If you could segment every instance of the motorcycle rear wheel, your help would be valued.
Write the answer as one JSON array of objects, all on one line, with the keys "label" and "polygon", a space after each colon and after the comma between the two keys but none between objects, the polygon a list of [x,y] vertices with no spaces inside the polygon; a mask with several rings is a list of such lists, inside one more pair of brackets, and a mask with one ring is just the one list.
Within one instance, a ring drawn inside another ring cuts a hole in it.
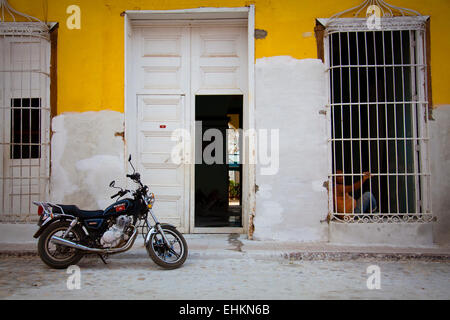
[{"label": "motorcycle rear wheel", "polygon": [[182,234],[174,227],[170,226],[162,226],[163,231],[171,246],[170,250],[165,246],[161,234],[158,232],[152,234],[146,246],[147,251],[151,259],[158,265],[166,269],[175,269],[184,264],[188,254],[188,250],[186,241]]},{"label": "motorcycle rear wheel", "polygon": [[[38,254],[43,262],[52,268],[59,269],[63,269],[78,263],[84,254],[80,251],[76,249],[51,243],[51,237],[59,233],[60,238],[69,227],[70,223],[69,221],[59,221],[50,225],[41,235],[38,242]],[[83,237],[80,229],[74,226],[66,238],[77,243]]]}]

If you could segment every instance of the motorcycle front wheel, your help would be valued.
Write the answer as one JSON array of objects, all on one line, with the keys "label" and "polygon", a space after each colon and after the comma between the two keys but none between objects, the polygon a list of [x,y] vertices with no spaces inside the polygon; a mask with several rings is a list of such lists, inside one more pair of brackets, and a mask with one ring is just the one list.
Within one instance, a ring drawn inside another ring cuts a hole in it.
[{"label": "motorcycle front wheel", "polygon": [[188,250],[186,241],[182,234],[174,227],[170,226],[161,226],[169,243],[169,248],[165,245],[161,234],[158,232],[152,234],[146,246],[147,251],[151,259],[158,265],[166,269],[175,269],[180,267],[185,261],[188,254]]}]

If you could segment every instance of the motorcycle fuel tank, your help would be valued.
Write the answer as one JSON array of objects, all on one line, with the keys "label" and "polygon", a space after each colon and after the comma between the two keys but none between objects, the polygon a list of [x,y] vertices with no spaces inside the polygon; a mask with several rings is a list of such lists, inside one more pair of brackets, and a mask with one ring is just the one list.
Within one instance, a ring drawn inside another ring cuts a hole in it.
[{"label": "motorcycle fuel tank", "polygon": [[124,199],[116,202],[105,209],[104,214],[106,216],[116,215],[120,215],[130,213],[133,207],[133,202],[129,199]]}]

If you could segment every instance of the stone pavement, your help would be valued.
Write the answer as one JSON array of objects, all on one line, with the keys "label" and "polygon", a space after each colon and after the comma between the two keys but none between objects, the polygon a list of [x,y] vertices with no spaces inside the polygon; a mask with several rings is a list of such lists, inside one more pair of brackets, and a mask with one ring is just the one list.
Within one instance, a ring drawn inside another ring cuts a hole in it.
[{"label": "stone pavement", "polygon": [[[173,270],[163,270],[153,263],[142,249],[130,253],[110,257],[106,266],[95,256],[83,258],[78,265],[80,269],[80,288],[70,290],[67,284],[71,274],[64,270],[50,269],[35,256],[0,256],[0,299],[107,299],[206,300],[213,299],[236,300],[346,299],[450,299],[450,261],[394,260],[387,260],[375,258],[362,258],[341,261],[323,260],[302,261],[251,254],[241,251],[230,250],[230,254],[219,256],[191,251],[187,260],[181,268]],[[368,271],[373,265],[380,270],[380,289],[370,290],[367,284],[371,275]]]},{"label": "stone pavement", "polygon": [[[110,256],[106,266],[95,255],[80,260],[81,280],[80,289],[71,290],[67,289],[68,270],[53,270],[44,265],[36,255],[36,241],[30,234],[30,239],[21,239],[22,243],[0,241],[0,299],[236,299],[426,299],[450,299],[450,249],[439,247],[411,248],[342,246],[325,243],[304,243],[265,241],[251,241],[239,234],[186,235],[190,254],[183,267],[168,272],[155,265],[148,256],[144,247],[142,237],[138,236],[134,247],[127,252]],[[374,265],[379,267],[382,287],[378,290],[369,290],[367,286],[368,277],[367,268]]]}]

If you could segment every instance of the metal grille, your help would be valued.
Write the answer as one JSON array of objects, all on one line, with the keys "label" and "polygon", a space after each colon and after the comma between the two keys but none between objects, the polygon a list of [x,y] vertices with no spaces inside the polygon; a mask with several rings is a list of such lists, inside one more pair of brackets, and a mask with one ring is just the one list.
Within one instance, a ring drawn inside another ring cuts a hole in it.
[{"label": "metal grille", "polygon": [[50,42],[48,29],[42,22],[0,22],[0,75],[1,79],[0,96],[0,122],[2,126],[0,130],[0,140],[2,151],[0,167],[0,222],[31,222],[37,219],[36,208],[32,205],[32,201],[44,200],[48,193],[49,167],[50,89]]},{"label": "metal grille", "polygon": [[[428,104],[427,95],[425,26],[422,19],[408,18],[401,21],[413,22],[402,25],[397,18],[391,18],[391,28],[385,24],[382,31],[370,30],[365,26],[365,19],[344,19],[342,24],[336,18],[332,27],[328,27],[324,40],[325,54],[325,61],[328,67],[329,90],[329,147],[331,158],[329,170],[329,204],[331,219],[340,221],[357,223],[376,222],[427,222],[432,220],[430,198],[430,173],[428,161]],[[370,179],[364,180],[364,172],[371,172]],[[363,198],[367,199],[365,207]]]}]

